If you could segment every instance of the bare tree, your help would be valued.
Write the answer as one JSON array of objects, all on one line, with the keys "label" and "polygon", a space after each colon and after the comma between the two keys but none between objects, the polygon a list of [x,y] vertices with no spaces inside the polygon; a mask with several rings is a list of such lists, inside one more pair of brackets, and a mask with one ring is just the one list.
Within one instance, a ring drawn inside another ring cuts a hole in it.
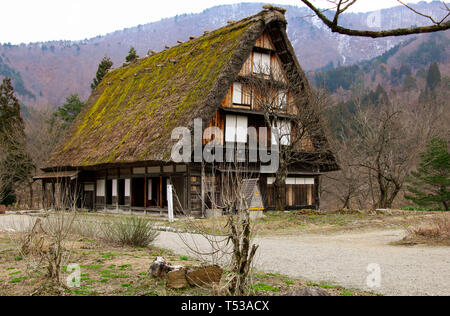
[{"label": "bare tree", "polygon": [[367,191],[369,180],[364,173],[360,164],[361,157],[351,139],[342,135],[339,137],[331,137],[330,140],[333,139],[332,144],[333,152],[336,154],[341,170],[324,176],[324,181],[322,182],[323,192],[333,196],[342,203],[342,209],[351,209],[356,206],[359,208],[365,208],[367,201]]},{"label": "bare tree", "polygon": [[13,223],[12,232],[10,235],[11,240],[16,243],[19,253],[26,261],[30,272],[40,271],[43,267],[46,270],[45,277],[56,284],[62,285],[61,275],[62,267],[68,264],[72,255],[73,243],[71,236],[77,214],[75,198],[63,189],[64,185],[57,183],[61,189],[57,196],[58,201],[55,205],[55,209],[50,213],[43,217],[28,219],[28,223]]},{"label": "bare tree", "polygon": [[[351,36],[356,36],[376,38],[395,36],[400,36],[416,34],[429,33],[448,30],[450,27],[450,22],[448,19],[450,16],[450,9],[448,5],[445,1],[442,1],[444,16],[440,18],[433,17],[417,10],[400,0],[396,1],[416,14],[428,19],[431,23],[431,25],[427,25],[408,28],[400,28],[388,30],[376,31],[352,29],[339,25],[339,19],[343,13],[347,11],[359,1],[357,0],[327,0],[331,5],[331,7],[324,10],[320,9],[309,0],[301,0],[306,6],[310,8],[321,21],[333,32]],[[325,11],[334,11],[334,17],[331,19],[326,16]]]},{"label": "bare tree", "polygon": [[[196,235],[188,234],[180,234],[181,239],[189,250],[201,260],[215,264],[225,265],[229,271],[227,279],[219,292],[238,296],[247,295],[253,262],[259,246],[252,242],[255,232],[251,217],[248,193],[245,188],[245,181],[251,176],[242,169],[230,168],[220,176],[220,199],[210,196],[203,202],[209,204],[211,210],[219,210],[225,217],[219,216],[212,220],[208,228],[187,216],[187,222],[190,231],[196,232]],[[211,175],[207,178],[217,178],[213,168]]]},{"label": "bare tree", "polygon": [[271,128],[271,138],[266,140],[270,143],[276,143],[279,147],[279,166],[274,183],[276,206],[279,211],[284,210],[286,206],[285,199],[285,182],[290,170],[293,166],[319,171],[320,165],[328,163],[332,157],[324,131],[324,125],[322,121],[322,115],[328,104],[326,93],[320,89],[316,90],[310,89],[306,79],[301,77],[294,69],[285,72],[275,66],[265,70],[262,66],[255,65],[258,74],[244,79],[245,92],[254,109],[263,113],[266,126]]}]

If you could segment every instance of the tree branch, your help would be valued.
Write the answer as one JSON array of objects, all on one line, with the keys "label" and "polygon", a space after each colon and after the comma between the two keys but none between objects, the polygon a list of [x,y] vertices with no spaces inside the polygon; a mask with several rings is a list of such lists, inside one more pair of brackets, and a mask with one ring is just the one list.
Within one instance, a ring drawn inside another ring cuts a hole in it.
[{"label": "tree branch", "polygon": [[[333,21],[327,18],[324,13],[307,0],[301,0],[304,4],[312,10],[316,15],[332,32],[352,36],[379,38],[395,36],[403,36],[416,34],[431,33],[450,29],[450,21],[444,22],[450,15],[450,11],[439,23],[433,18],[417,11],[399,0],[398,1],[414,12],[433,21],[434,25],[408,28],[399,28],[395,29],[378,31],[360,30],[351,29],[337,25],[338,19],[340,14],[347,10],[351,6],[355,4],[357,0],[354,0],[349,3],[342,9],[339,8],[344,2],[340,0],[337,6],[337,10]],[[447,10],[450,8],[444,3]]]}]

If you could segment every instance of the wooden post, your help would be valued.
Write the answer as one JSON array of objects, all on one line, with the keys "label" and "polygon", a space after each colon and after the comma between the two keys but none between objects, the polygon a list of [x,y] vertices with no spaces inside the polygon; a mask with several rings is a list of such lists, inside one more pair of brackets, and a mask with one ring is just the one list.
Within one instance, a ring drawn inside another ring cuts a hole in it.
[{"label": "wooden post", "polygon": [[168,186],[167,184],[167,190],[168,208],[168,212],[169,222],[172,223],[174,222],[174,217],[173,198],[173,187],[170,183]]},{"label": "wooden post", "polygon": [[206,199],[205,201],[206,193],[206,179],[205,166],[203,161],[202,160],[201,169],[201,192],[202,214],[202,218],[205,218],[206,210]]},{"label": "wooden post", "polygon": [[163,208],[163,178],[164,177],[160,176],[160,184],[159,201],[160,207]]},{"label": "wooden post", "polygon": [[148,179],[146,175],[144,177],[144,204],[145,214],[147,214],[147,210],[148,196],[148,191],[147,193],[148,187]]}]

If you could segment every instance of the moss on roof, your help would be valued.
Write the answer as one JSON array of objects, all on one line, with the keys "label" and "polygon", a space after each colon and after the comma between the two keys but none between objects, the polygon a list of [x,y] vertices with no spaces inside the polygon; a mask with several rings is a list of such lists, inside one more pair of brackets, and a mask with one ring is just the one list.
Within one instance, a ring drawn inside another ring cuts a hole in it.
[{"label": "moss on roof", "polygon": [[139,60],[129,65],[114,70],[107,74],[88,102],[86,108],[76,120],[63,144],[50,158],[49,165],[53,167],[77,167],[126,162],[170,160],[171,143],[171,131],[178,126],[190,126],[192,121],[201,111],[207,96],[211,91],[241,42],[242,35],[259,20],[248,18],[162,52]]}]

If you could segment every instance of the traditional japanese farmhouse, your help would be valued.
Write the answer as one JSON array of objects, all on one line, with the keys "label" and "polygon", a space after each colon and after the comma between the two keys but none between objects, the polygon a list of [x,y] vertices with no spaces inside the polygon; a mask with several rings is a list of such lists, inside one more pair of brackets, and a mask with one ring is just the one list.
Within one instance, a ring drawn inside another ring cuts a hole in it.
[{"label": "traditional japanese farmhouse", "polygon": [[[178,127],[186,127],[193,132],[195,119],[202,119],[203,128],[216,127],[223,131],[223,139],[216,139],[220,144],[247,143],[247,128],[267,126],[264,112],[254,101],[247,79],[254,76],[264,80],[267,69],[277,69],[284,73],[289,70],[288,81],[292,74],[301,79],[297,86],[308,99],[311,94],[311,89],[287,36],[285,10],[266,5],[263,12],[236,22],[230,21],[226,26],[157,53],[153,53],[109,72],[89,99],[85,108],[71,127],[65,139],[51,156],[43,174],[34,179],[43,181],[43,207],[51,208],[61,193],[69,193],[81,207],[92,210],[116,210],[163,213],[167,211],[167,184],[172,184],[184,209],[189,211],[192,216],[204,216],[206,195],[220,201],[220,174],[226,171],[203,162],[174,163],[171,157],[172,149],[177,140],[172,140],[172,131]],[[334,155],[330,152],[327,160],[319,163],[300,164],[290,167],[285,190],[285,203],[289,209],[318,208],[320,204],[320,178],[323,173],[338,170]],[[275,174],[260,173],[255,166],[247,190],[261,195],[256,199],[249,197],[251,201],[263,201],[265,209],[273,209],[275,205],[273,189]],[[287,122],[294,117],[293,113],[301,113],[303,104],[284,105],[283,100],[291,97],[288,90],[280,99],[280,112]],[[302,150],[309,151],[314,154],[315,138],[311,137]],[[206,137],[202,142],[205,146],[210,140]],[[213,169],[214,177],[209,176]]]}]

